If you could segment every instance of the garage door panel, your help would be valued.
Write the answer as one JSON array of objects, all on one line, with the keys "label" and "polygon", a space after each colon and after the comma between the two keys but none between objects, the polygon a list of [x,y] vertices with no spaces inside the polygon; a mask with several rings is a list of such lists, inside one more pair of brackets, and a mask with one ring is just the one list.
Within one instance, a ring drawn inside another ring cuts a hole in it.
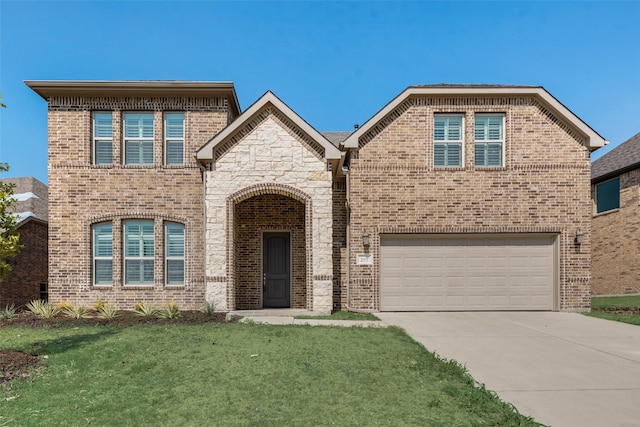
[{"label": "garage door panel", "polygon": [[400,237],[382,238],[380,254],[381,262],[381,310],[394,311],[481,310],[553,310],[554,273],[555,269],[554,250],[555,236],[510,235],[497,238],[490,237],[456,238]]}]

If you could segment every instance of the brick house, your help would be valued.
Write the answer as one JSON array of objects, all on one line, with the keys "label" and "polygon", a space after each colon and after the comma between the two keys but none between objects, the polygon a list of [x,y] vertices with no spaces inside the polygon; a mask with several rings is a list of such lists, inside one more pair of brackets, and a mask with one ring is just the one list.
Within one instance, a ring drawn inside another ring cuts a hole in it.
[{"label": "brick house", "polygon": [[17,307],[22,306],[35,299],[47,299],[48,275],[48,248],[47,244],[48,236],[47,213],[48,195],[46,185],[32,177],[2,178],[3,182],[14,184],[14,197],[17,201],[14,213],[18,215],[17,228],[20,235],[19,242],[23,247],[17,256],[8,260],[12,270],[7,278],[0,283],[0,308],[13,304]]},{"label": "brick house", "polygon": [[592,234],[593,246],[592,267],[593,293],[597,295],[640,294],[640,237],[638,233],[640,221],[640,132],[625,142],[593,162],[591,177],[593,204]]},{"label": "brick house", "polygon": [[589,152],[605,144],[601,137],[541,87],[465,85],[413,86],[401,93],[355,132],[318,132],[270,91],[241,112],[232,83],[182,82],[87,82],[31,81],[26,83],[49,103],[49,147],[51,299],[90,304],[98,298],[128,309],[141,299],[156,304],[175,300],[182,308],[197,309],[207,300],[221,311],[278,307],[326,312],[334,308],[358,310],[579,310],[590,307],[590,231]]}]

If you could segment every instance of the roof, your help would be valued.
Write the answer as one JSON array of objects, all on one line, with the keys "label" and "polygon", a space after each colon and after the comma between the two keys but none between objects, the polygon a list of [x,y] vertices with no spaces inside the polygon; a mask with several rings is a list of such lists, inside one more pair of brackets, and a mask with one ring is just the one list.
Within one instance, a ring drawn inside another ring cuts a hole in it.
[{"label": "roof", "polygon": [[339,147],[340,144],[344,142],[345,139],[352,133],[351,131],[347,132],[341,131],[333,131],[331,132],[320,132],[325,138],[331,142],[334,146]]},{"label": "roof", "polygon": [[348,137],[344,142],[344,148],[358,148],[359,138],[363,136],[410,96],[421,95],[449,95],[460,96],[493,95],[504,96],[523,95],[536,97],[551,111],[563,119],[574,129],[585,138],[585,145],[590,150],[594,150],[607,144],[606,140],[561,103],[541,86],[510,85],[458,84],[434,84],[432,85],[417,85],[408,87],[392,100]]},{"label": "roof", "polygon": [[46,185],[33,177],[19,177],[17,178],[8,178],[0,179],[0,181],[7,183],[14,184],[13,195],[17,202],[15,206],[14,213],[18,215],[18,223],[22,223],[25,219],[34,218],[47,222],[48,218],[48,190]]},{"label": "roof", "polygon": [[316,130],[303,119],[282,101],[271,91],[267,92],[242,113],[239,117],[216,135],[198,150],[196,154],[197,160],[208,160],[213,158],[213,152],[215,147],[232,135],[238,130],[266,105],[271,104],[292,121],[297,126],[325,149],[324,155],[326,159],[340,159],[341,153],[339,149],[324,136]]},{"label": "roof", "polygon": [[184,81],[164,80],[133,80],[111,81],[69,81],[47,80],[26,80],[25,84],[44,99],[48,101],[50,97],[75,95],[80,96],[204,96],[227,96],[234,117],[238,116],[241,110],[233,82]]},{"label": "roof", "polygon": [[640,133],[638,133],[592,163],[591,172],[591,178],[592,182],[599,182],[633,169],[640,168]]}]

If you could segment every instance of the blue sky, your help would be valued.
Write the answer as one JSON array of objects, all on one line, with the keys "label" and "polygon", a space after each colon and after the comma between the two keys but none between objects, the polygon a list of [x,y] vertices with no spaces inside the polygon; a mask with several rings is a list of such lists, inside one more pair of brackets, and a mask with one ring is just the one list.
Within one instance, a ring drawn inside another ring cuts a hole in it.
[{"label": "blue sky", "polygon": [[3,177],[30,175],[47,182],[47,135],[46,102],[24,85],[23,80],[175,80],[233,81],[243,110],[269,89],[319,131],[352,130],[354,123],[363,123],[408,85],[438,83],[480,83],[542,85],[595,130],[612,143],[594,154],[593,159],[640,132],[640,54],[640,2],[549,2],[481,2],[380,1],[370,2],[128,1],[0,1],[0,90],[7,109],[0,110],[0,161],[10,163],[13,169]]}]

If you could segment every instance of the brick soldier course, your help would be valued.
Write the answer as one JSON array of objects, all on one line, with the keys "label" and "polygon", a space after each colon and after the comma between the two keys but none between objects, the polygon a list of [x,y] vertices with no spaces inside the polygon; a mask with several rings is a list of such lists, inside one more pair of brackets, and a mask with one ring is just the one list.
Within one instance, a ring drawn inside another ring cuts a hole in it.
[{"label": "brick soldier course", "polygon": [[[157,304],[175,300],[182,308],[198,309],[207,301],[220,310],[263,308],[263,236],[271,232],[291,233],[290,307],[326,312],[336,308],[375,311],[380,309],[380,240],[384,235],[550,235],[555,239],[557,269],[553,310],[588,310],[591,291],[591,212],[589,151],[604,145],[604,140],[541,87],[444,85],[409,87],[353,133],[319,133],[270,91],[241,113],[232,83],[177,82],[57,82],[35,81],[26,83],[49,102],[50,270],[50,300],[90,304],[99,298],[127,309],[142,300]],[[154,226],[153,285],[128,285],[123,278],[124,220],[152,220]],[[129,112],[154,112],[153,164],[141,166],[123,164],[123,114]],[[474,115],[493,112],[504,116],[504,162],[499,167],[481,168],[474,166]],[[454,168],[434,168],[434,114],[451,113],[464,116],[463,164]],[[112,224],[112,284],[94,284],[92,226],[106,222]],[[184,225],[184,281],[180,285],[165,284],[165,223]],[[165,165],[163,117],[169,112],[184,112],[184,164]],[[92,112],[112,111],[112,164],[93,165]],[[363,252],[372,254],[372,264],[360,265],[355,257]],[[579,246],[574,243],[577,231],[585,238]],[[363,247],[364,234],[370,237],[370,247]]]}]

